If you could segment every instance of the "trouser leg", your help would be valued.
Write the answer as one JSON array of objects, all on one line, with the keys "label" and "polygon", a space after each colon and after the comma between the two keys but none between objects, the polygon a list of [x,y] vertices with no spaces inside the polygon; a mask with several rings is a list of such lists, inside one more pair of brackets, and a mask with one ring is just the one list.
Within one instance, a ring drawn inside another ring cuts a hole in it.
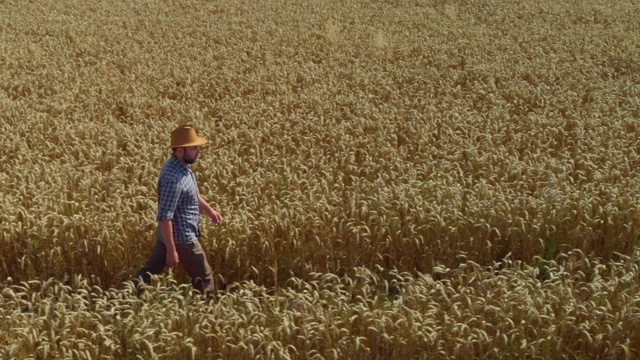
[{"label": "trouser leg", "polygon": [[134,282],[137,286],[141,280],[146,284],[150,284],[151,280],[151,274],[156,275],[161,273],[164,269],[166,265],[166,245],[160,241],[156,241],[156,245],[155,245],[152,253],[145,265],[138,271],[134,277]]},{"label": "trouser leg", "polygon": [[180,260],[180,262],[191,279],[193,287],[209,297],[215,295],[215,285],[212,271],[200,242],[197,241],[191,244],[179,244],[176,246]]}]

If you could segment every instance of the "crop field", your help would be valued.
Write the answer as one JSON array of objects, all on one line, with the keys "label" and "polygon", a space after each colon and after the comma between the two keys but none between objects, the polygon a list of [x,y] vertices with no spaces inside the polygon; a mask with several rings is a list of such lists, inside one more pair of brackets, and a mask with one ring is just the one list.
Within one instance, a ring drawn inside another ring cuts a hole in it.
[{"label": "crop field", "polygon": [[[256,1],[135,0],[128,1],[0,0],[0,359],[634,359],[640,357],[640,93],[640,5],[637,1],[413,0],[278,0]],[[202,240],[220,292],[211,300],[194,293],[180,268],[158,275],[142,295],[135,295],[130,280],[151,252],[156,236],[156,184],[160,169],[169,156],[170,130],[188,123],[210,140],[194,167],[202,195],[224,216],[223,224],[201,223]]]}]

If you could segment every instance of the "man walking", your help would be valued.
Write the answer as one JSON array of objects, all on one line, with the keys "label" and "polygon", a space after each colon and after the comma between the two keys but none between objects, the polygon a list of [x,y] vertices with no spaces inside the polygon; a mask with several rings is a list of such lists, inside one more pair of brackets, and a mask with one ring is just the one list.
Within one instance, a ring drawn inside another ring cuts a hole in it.
[{"label": "man walking", "polygon": [[148,285],[151,281],[151,274],[160,274],[166,266],[174,267],[181,264],[191,278],[193,287],[206,295],[214,295],[215,289],[212,271],[199,240],[200,236],[199,224],[200,220],[200,213],[207,215],[214,224],[219,224],[223,221],[221,215],[209,205],[199,193],[195,176],[191,170],[191,166],[198,158],[201,146],[207,143],[206,139],[197,135],[194,128],[187,126],[181,126],[171,132],[171,142],[172,154],[161,170],[158,183],[158,239],[148,262],[136,273],[134,283],[139,284],[140,279]]}]

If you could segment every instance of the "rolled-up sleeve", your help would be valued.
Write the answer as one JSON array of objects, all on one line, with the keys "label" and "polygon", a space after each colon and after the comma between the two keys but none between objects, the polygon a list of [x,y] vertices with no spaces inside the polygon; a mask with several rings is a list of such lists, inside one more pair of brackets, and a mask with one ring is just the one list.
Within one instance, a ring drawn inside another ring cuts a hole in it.
[{"label": "rolled-up sleeve", "polygon": [[158,210],[157,221],[161,221],[172,220],[177,206],[180,194],[180,185],[179,180],[168,178],[160,181],[158,185]]}]

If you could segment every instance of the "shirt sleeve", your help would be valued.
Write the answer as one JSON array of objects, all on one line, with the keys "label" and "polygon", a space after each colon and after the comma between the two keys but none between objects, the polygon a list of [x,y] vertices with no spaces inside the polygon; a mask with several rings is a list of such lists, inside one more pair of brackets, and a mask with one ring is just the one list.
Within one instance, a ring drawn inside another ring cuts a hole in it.
[{"label": "shirt sleeve", "polygon": [[161,221],[172,220],[177,206],[180,193],[180,185],[178,180],[169,178],[170,179],[164,179],[158,183],[158,210],[157,221]]}]

